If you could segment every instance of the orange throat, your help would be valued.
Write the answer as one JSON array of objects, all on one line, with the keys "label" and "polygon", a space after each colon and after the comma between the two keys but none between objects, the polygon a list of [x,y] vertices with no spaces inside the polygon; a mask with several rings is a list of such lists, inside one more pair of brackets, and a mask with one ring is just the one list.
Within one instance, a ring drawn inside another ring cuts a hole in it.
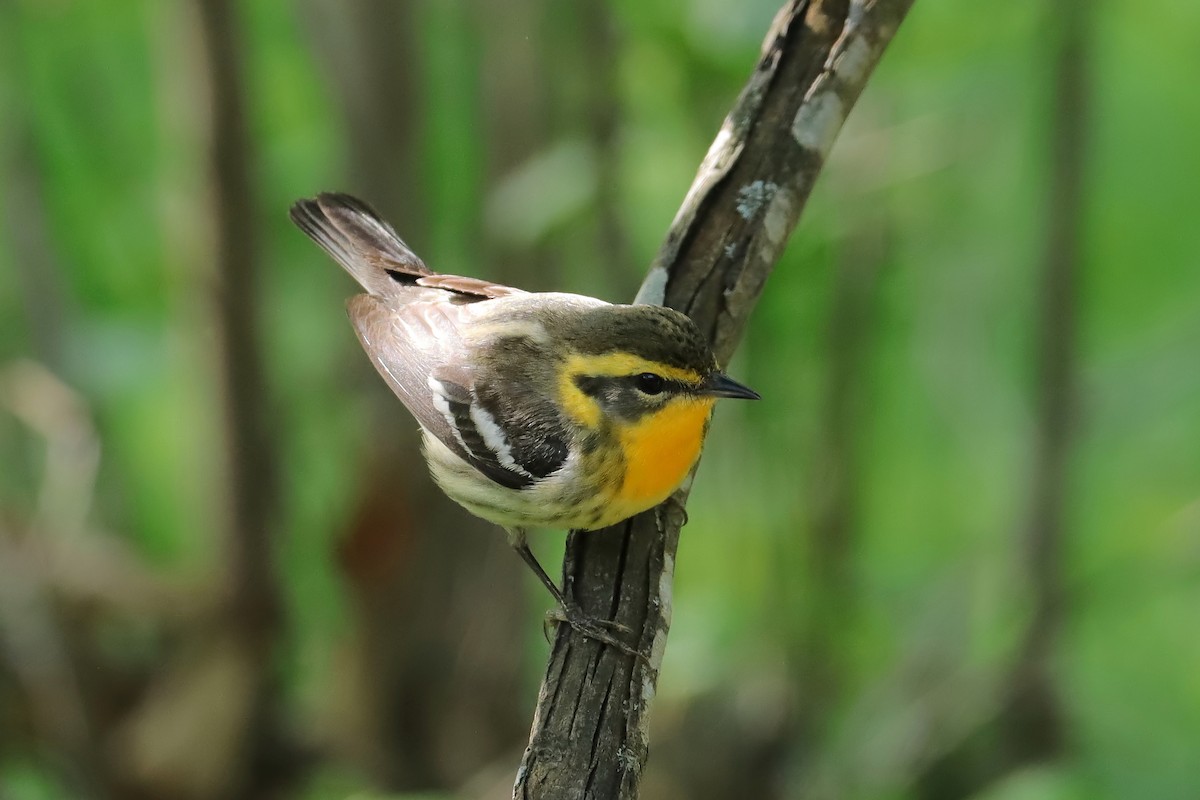
[{"label": "orange throat", "polygon": [[674,403],[628,427],[620,433],[626,459],[626,470],[622,486],[613,498],[614,511],[621,513],[620,519],[641,512],[665,500],[682,482],[698,459],[715,399],[697,398]]}]

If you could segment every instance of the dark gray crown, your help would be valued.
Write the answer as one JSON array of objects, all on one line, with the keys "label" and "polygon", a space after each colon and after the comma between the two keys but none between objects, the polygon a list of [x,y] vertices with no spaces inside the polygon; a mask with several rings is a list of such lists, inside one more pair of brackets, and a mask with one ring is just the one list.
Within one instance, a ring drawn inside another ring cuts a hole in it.
[{"label": "dark gray crown", "polygon": [[674,367],[693,370],[703,375],[716,369],[715,359],[710,347],[693,321],[682,313],[665,307],[646,305],[612,305],[592,309],[574,321],[568,336],[580,352],[597,355],[617,351],[626,352]]}]

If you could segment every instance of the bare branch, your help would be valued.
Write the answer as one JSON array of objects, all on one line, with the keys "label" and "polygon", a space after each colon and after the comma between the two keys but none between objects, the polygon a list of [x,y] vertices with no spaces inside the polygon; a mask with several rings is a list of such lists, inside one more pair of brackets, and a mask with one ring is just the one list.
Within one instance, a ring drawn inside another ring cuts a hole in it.
[{"label": "bare branch", "polygon": [[[913,0],[793,0],[778,13],[755,70],[710,149],[638,297],[640,302],[663,303],[688,313],[708,335],[721,362],[729,359],[768,277],[786,243],[841,126]],[[670,622],[674,564],[687,486],[667,503],[603,532],[570,534],[564,561],[564,587],[587,614],[611,618],[637,632],[649,660],[643,664],[560,626],[551,652],[528,745],[514,788],[514,798],[612,797],[635,798],[648,749],[647,714],[654,695]]]}]

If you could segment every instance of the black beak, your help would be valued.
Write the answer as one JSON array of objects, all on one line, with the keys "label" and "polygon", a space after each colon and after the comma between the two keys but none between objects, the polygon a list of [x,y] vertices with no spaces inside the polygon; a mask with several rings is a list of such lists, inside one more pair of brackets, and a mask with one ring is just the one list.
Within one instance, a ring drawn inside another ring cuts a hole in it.
[{"label": "black beak", "polygon": [[735,381],[721,373],[711,373],[699,387],[699,394],[717,397],[747,399],[759,400],[761,396],[753,390]]}]

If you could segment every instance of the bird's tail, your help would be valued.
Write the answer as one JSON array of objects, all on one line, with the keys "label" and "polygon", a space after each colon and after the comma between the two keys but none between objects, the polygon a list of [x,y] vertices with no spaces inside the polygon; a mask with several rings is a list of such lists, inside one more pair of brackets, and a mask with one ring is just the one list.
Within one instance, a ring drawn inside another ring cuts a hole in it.
[{"label": "bird's tail", "polygon": [[399,284],[415,282],[416,278],[435,275],[383,219],[365,202],[347,194],[337,193],[320,193],[316,198],[298,200],[290,209],[290,217],[296,225],[334,258],[365,290],[374,295],[387,297],[395,293]]}]

